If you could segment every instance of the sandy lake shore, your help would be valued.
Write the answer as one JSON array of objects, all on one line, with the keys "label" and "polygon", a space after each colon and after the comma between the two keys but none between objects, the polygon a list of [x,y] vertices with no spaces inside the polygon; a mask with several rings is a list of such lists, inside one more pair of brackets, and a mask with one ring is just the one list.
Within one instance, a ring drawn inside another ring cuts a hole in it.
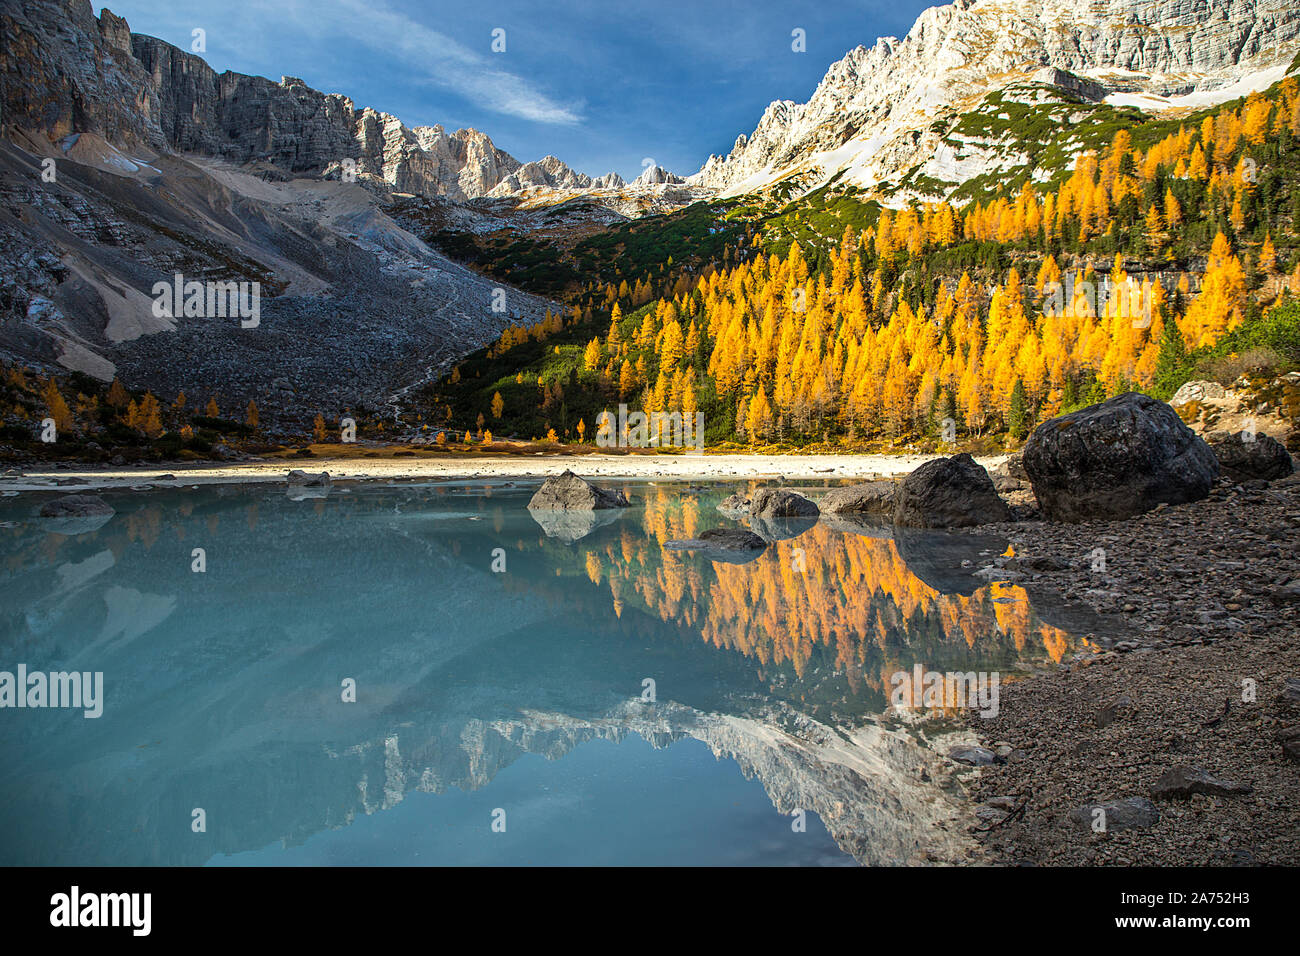
[{"label": "sandy lake shore", "polygon": [[[141,468],[107,468],[75,465],[60,468],[44,465],[23,469],[22,476],[6,479],[0,487],[9,491],[42,490],[65,485],[106,489],[156,483],[175,485],[283,481],[291,469],[315,473],[327,471],[333,480],[441,480],[543,478],[569,469],[586,478],[617,478],[641,480],[813,479],[864,479],[905,475],[938,455],[726,455],[722,454],[628,455],[587,455],[409,458],[405,457],[273,459],[225,464],[212,463]],[[977,459],[988,469],[1005,460],[1005,456]]]}]

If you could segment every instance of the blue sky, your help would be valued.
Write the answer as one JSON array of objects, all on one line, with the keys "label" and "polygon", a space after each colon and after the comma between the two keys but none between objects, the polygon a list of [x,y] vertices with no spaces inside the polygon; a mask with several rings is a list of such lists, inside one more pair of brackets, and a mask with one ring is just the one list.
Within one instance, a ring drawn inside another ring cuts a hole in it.
[{"label": "blue sky", "polygon": [[[460,0],[115,0],[108,9],[128,20],[133,31],[154,35],[189,50],[193,28],[206,30],[206,59],[214,68],[270,76],[292,75],[323,91],[347,94],[357,104],[395,114],[410,126],[441,124],[449,130],[470,126],[488,133],[499,147],[525,162],[551,153],[593,177],[614,169],[630,181],[648,157],[682,176],[695,172],[710,153],[726,153],[739,133],[749,134],[772,99],[807,100],[828,66],[856,45],[872,45],[879,36],[903,36],[927,3],[910,0],[828,0],[814,4],[784,0],[696,0]],[[806,53],[793,53],[791,33],[798,27],[806,32]],[[492,52],[493,30],[504,30],[505,52]]]}]

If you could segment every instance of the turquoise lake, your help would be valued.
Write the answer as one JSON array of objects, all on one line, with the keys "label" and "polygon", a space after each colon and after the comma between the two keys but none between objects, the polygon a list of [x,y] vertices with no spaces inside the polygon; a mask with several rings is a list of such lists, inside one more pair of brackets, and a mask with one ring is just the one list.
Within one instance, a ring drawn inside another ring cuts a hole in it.
[{"label": "turquoise lake", "polygon": [[1005,541],[963,534],[909,533],[831,517],[774,532],[775,541],[757,559],[737,564],[664,548],[666,542],[732,523],[715,505],[744,484],[620,483],[634,507],[584,516],[533,517],[525,507],[538,482],[338,483],[325,497],[299,498],[272,484],[103,492],[117,514],[97,527],[59,527],[34,516],[46,494],[0,498],[0,671],[103,673],[103,716],[89,720],[78,709],[0,708],[0,865],[889,865],[921,862],[945,832],[934,825],[961,796],[930,781],[935,755],[919,743],[917,724],[890,712],[890,675],[914,668],[1004,673],[1050,664],[1079,646],[1073,633],[1043,619],[1021,587],[971,577],[970,563],[1002,552]]}]

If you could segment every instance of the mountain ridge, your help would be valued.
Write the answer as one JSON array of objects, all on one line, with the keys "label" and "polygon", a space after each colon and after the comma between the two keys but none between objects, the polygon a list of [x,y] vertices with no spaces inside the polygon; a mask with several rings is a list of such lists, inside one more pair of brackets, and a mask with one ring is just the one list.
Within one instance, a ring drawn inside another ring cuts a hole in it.
[{"label": "mountain ridge", "polygon": [[[1050,70],[1064,75],[1051,79],[1077,92],[1086,85],[1094,95],[1139,94],[1160,97],[1226,88],[1250,74],[1288,64],[1300,39],[1300,11],[1284,0],[1163,0],[1141,4],[1128,0],[957,0],[922,11],[905,38],[881,37],[870,47],[859,45],[831,65],[806,103],[777,99],[767,107],[752,133],[739,135],[727,156],[712,155],[687,182],[731,197],[789,182],[799,194],[838,178],[867,189],[895,179],[933,155],[940,139],[932,124],[992,91]],[[1266,88],[1272,80],[1262,75],[1255,89]]]},{"label": "mountain ridge", "polygon": [[497,147],[488,134],[469,127],[449,134],[442,125],[409,127],[394,115],[356,104],[345,94],[320,92],[292,75],[275,80],[231,71],[217,73],[203,58],[150,35],[131,32],[128,22],[105,8],[96,19],[88,0],[33,0],[20,6],[7,0],[0,8],[0,24],[10,41],[0,55],[0,121],[11,139],[42,133],[54,140],[77,133],[94,132],[119,147],[201,154],[243,164],[264,162],[287,174],[313,174],[331,178],[350,176],[399,192],[462,203],[481,197],[499,198],[541,189],[573,193],[630,188],[616,172],[592,178],[552,156],[524,163]]}]

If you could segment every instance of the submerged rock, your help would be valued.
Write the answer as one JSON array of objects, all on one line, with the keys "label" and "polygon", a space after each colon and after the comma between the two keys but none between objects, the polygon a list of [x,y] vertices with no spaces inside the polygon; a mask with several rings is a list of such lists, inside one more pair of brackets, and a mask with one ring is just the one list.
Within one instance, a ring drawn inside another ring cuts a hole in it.
[{"label": "submerged rock", "polygon": [[100,497],[92,495],[69,495],[44,503],[39,512],[40,517],[55,518],[112,516],[116,511]]},{"label": "submerged rock", "polygon": [[43,524],[45,530],[70,536],[87,533],[98,529],[108,522],[116,511],[101,498],[93,495],[69,495],[46,502],[39,510],[39,516],[46,520]]},{"label": "submerged rock", "polygon": [[1169,405],[1138,393],[1129,393],[1044,423],[1034,430],[1024,449],[1024,463],[1044,518],[1057,521],[1118,520],[1148,511],[1161,503],[1180,504],[1205,498],[1219,474],[1219,464],[1209,446],[1188,428]]},{"label": "submerged rock", "polygon": [[726,561],[730,563],[747,563],[760,555],[768,547],[768,541],[748,530],[736,528],[716,528],[703,531],[697,538],[673,540],[664,545],[665,549],[676,550],[698,551],[715,560]]},{"label": "submerged rock", "polygon": [[696,540],[712,548],[731,550],[764,550],[768,544],[761,537],[747,530],[731,528],[713,528],[701,533]]},{"label": "submerged rock", "polygon": [[908,475],[898,488],[893,522],[902,526],[926,528],[966,527],[1011,520],[1009,509],[997,493],[987,471],[967,453],[927,462]]},{"label": "submerged rock", "polygon": [[1282,443],[1267,435],[1251,433],[1243,431],[1210,445],[1224,475],[1234,481],[1264,480],[1269,481],[1285,477],[1293,473],[1294,465],[1290,454]]},{"label": "submerged rock", "polygon": [[599,488],[567,470],[560,475],[548,478],[534,495],[527,506],[529,510],[581,511],[627,507],[629,503],[623,492]]},{"label": "submerged rock", "polygon": [[897,482],[881,480],[862,483],[847,487],[833,489],[820,499],[819,508],[823,513],[840,514],[862,514],[893,515],[897,486]]}]

